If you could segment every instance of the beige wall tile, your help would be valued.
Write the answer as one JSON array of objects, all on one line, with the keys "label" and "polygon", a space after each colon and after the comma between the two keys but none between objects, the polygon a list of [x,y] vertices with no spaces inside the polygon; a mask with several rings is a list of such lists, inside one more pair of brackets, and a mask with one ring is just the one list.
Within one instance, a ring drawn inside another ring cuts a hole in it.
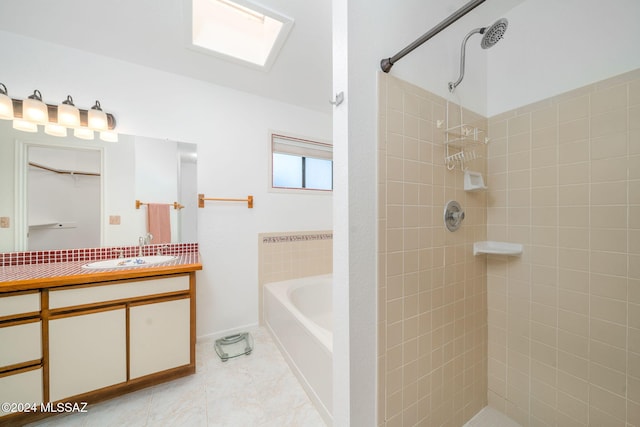
[{"label": "beige wall tile", "polygon": [[592,138],[597,138],[618,133],[619,133],[621,129],[627,129],[627,108],[623,109],[619,109],[591,116],[590,125],[590,134]]},{"label": "beige wall tile", "polygon": [[531,126],[533,130],[538,130],[544,128],[556,128],[558,121],[558,110],[556,105],[552,105],[548,107],[536,110],[531,113]]},{"label": "beige wall tile", "polygon": [[589,113],[589,96],[586,95],[568,99],[558,104],[558,114],[560,122],[565,122],[575,120],[582,118],[588,117]]},{"label": "beige wall tile", "polygon": [[619,182],[593,183],[591,186],[591,203],[594,205],[624,205],[627,201],[627,181],[617,181]]},{"label": "beige wall tile", "polygon": [[626,275],[627,261],[627,257],[625,253],[603,252],[591,251],[590,262],[590,270],[595,273],[599,273],[607,275],[615,275],[624,276]]},{"label": "beige wall tile", "polygon": [[625,326],[597,319],[593,318],[590,321],[590,328],[589,330],[590,336],[593,340],[597,340],[619,348],[625,348],[627,344],[626,342],[627,336],[627,330]]},{"label": "beige wall tile", "polygon": [[530,132],[531,120],[531,114],[524,114],[508,119],[508,135],[511,136],[517,135],[522,133],[526,133]]},{"label": "beige wall tile", "polygon": [[589,368],[589,378],[592,383],[606,390],[619,395],[625,395],[627,387],[627,376],[624,374],[606,367],[590,361]]},{"label": "beige wall tile", "polygon": [[560,123],[558,127],[558,140],[559,144],[562,144],[575,141],[581,140],[585,140],[589,138],[589,120],[586,118],[579,119]]},{"label": "beige wall tile", "polygon": [[583,139],[562,144],[558,146],[558,162],[560,166],[567,164],[586,162],[590,160],[590,145],[588,139]]},{"label": "beige wall tile", "polygon": [[606,159],[595,160],[591,162],[591,182],[597,183],[598,182],[623,181],[627,179],[627,158],[610,158]]},{"label": "beige wall tile", "polygon": [[627,298],[627,278],[623,276],[617,276],[603,275],[595,273],[591,273],[589,277],[590,287],[591,294],[625,301]]},{"label": "beige wall tile", "polygon": [[627,104],[627,84],[615,86],[593,92],[590,97],[590,102],[591,114],[595,115],[607,112],[612,110],[616,110],[626,108]]},{"label": "beige wall tile", "polygon": [[[628,382],[626,372],[637,372],[629,366],[640,359],[640,124],[640,70],[512,111],[487,120],[492,141],[487,145],[487,160],[472,166],[485,174],[487,193],[466,194],[462,190],[462,174],[448,172],[443,165],[443,134],[431,120],[445,117],[446,100],[387,75],[386,109],[379,114],[387,123],[387,150],[378,152],[387,159],[380,162],[381,174],[390,182],[402,183],[402,195],[391,194],[395,186],[379,187],[388,193],[380,202],[383,214],[380,256],[386,266],[384,303],[385,359],[396,353],[394,369],[403,368],[402,385],[393,384],[391,394],[380,393],[386,400],[383,411],[389,423],[442,424],[460,425],[488,400],[525,425],[589,425],[627,423],[640,409],[638,382]],[[472,257],[470,246],[478,237],[523,243],[526,251],[519,257]],[[449,199],[460,199],[468,214],[462,234],[445,232],[442,227],[442,205]],[[402,338],[396,342],[388,327],[402,324]],[[484,120],[465,110],[465,121]],[[482,287],[486,279],[486,291],[477,293],[476,284]],[[418,373],[430,381],[414,381]],[[460,121],[456,111],[451,122]],[[403,140],[401,152],[396,141]]]},{"label": "beige wall tile", "polygon": [[558,183],[561,185],[570,185],[583,184],[589,182],[590,163],[585,162],[579,163],[574,163],[563,166],[559,168],[558,173]]},{"label": "beige wall tile", "polygon": [[627,323],[627,304],[623,301],[595,296],[590,297],[590,314],[592,318],[603,320],[624,325]]},{"label": "beige wall tile", "polygon": [[627,155],[628,139],[627,132],[621,132],[619,131],[602,137],[592,137],[590,142],[591,150],[591,159],[595,160],[625,156]]},{"label": "beige wall tile", "polygon": [[[562,309],[557,310],[558,325],[559,329],[575,334],[581,335],[587,337],[589,333],[589,317],[586,315]],[[582,356],[586,358],[586,355]]]}]

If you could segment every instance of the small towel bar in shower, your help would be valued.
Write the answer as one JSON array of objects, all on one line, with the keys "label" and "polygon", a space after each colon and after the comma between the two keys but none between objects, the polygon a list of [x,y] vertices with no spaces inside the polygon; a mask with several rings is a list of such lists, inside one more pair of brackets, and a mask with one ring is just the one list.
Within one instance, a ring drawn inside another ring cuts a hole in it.
[{"label": "small towel bar in shower", "polygon": [[205,194],[198,194],[198,204],[199,208],[204,208],[204,201],[223,201],[242,202],[246,202],[249,209],[253,208],[253,195],[248,195],[246,199],[232,198],[205,198]]}]

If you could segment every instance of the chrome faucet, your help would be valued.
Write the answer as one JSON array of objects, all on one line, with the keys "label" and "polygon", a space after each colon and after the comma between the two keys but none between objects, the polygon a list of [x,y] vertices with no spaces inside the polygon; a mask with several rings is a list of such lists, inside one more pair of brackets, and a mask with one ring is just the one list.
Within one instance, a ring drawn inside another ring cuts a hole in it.
[{"label": "chrome faucet", "polygon": [[139,250],[138,257],[142,257],[144,256],[143,249],[144,245],[149,245],[153,238],[153,236],[151,233],[148,233],[144,236],[139,237]]}]

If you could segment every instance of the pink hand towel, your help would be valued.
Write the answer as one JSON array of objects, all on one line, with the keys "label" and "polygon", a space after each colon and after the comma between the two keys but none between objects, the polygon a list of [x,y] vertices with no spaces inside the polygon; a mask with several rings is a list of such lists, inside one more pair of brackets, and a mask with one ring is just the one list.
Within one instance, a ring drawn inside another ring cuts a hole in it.
[{"label": "pink hand towel", "polygon": [[168,204],[159,204],[149,203],[147,207],[148,213],[148,232],[153,235],[152,244],[171,243],[170,207]]}]

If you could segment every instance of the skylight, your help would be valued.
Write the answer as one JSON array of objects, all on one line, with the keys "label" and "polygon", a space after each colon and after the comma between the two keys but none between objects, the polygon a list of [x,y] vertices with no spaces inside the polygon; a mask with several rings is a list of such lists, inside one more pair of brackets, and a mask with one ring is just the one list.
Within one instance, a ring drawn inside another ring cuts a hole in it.
[{"label": "skylight", "polygon": [[192,0],[192,22],[191,41],[194,48],[229,59],[242,62],[265,70],[269,69],[283,44],[293,24],[293,20],[251,3],[245,0]]}]

